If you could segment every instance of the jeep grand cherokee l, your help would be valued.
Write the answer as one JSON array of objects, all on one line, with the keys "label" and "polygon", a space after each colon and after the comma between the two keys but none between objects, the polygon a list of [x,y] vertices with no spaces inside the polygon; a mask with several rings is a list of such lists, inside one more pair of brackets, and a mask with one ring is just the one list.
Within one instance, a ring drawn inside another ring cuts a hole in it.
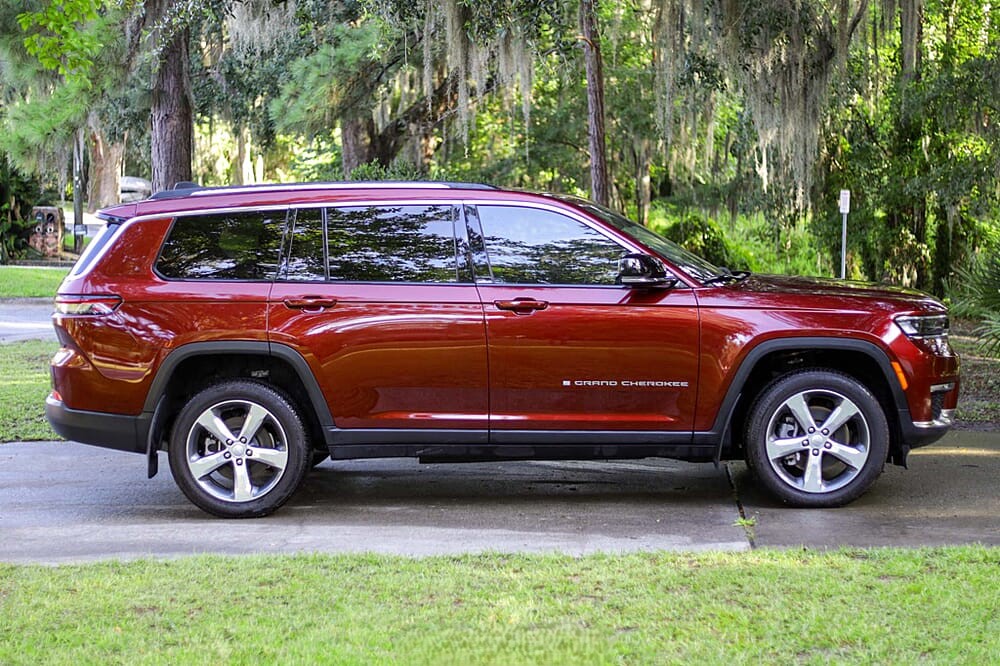
[{"label": "jeep grand cherokee l", "polygon": [[53,387],[45,411],[56,432],[70,440],[145,454],[151,477],[164,450],[177,485],[196,506],[221,517],[251,517],[273,512],[294,493],[311,465],[324,459],[412,456],[425,462],[530,459],[612,459],[656,456],[706,462],[745,458],[767,490],[791,505],[818,507],[840,506],[862,495],[888,462],[904,464],[911,448],[934,442],[949,429],[959,390],[959,360],[948,344],[948,314],[940,302],[920,292],[845,281],[747,274],[717,267],[600,205],[570,197],[506,191],[478,185],[431,183],[349,183],[182,189],[100,212],[107,224],[59,288],[53,318],[61,346],[51,365]]}]

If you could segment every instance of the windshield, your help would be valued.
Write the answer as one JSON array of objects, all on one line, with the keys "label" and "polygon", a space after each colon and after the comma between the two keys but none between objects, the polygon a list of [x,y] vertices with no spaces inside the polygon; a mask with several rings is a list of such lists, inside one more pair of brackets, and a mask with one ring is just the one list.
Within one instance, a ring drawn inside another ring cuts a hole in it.
[{"label": "windshield", "polygon": [[669,240],[615,212],[596,203],[575,197],[561,196],[560,198],[568,201],[594,215],[636,241],[656,252],[700,282],[704,282],[728,273],[725,269],[718,267]]}]

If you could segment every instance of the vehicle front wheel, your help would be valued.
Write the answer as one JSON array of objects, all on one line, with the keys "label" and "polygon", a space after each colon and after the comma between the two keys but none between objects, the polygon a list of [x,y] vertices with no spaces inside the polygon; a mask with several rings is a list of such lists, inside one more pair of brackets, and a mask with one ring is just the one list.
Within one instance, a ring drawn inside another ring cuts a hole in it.
[{"label": "vehicle front wheel", "polygon": [[766,387],[752,407],[748,417],[746,435],[747,461],[762,484],[784,502],[800,507],[834,507],[849,503],[864,493],[881,473],[888,453],[889,431],[887,420],[880,403],[868,388],[850,376],[828,370],[807,370],[778,378]]},{"label": "vehicle front wheel", "polygon": [[259,382],[238,379],[219,382],[195,394],[180,411],[172,429],[168,455],[171,471],[176,483],[191,502],[212,515],[230,518],[258,517],[270,514],[286,502],[298,487],[308,470],[312,455],[307,432],[293,402],[282,392]]}]

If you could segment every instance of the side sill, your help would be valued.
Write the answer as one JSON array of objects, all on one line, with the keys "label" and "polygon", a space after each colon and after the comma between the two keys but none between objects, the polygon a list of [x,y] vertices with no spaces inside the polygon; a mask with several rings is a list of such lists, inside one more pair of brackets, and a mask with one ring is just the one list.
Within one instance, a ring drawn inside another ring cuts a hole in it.
[{"label": "side sill", "polygon": [[495,431],[491,433],[481,430],[395,430],[387,429],[341,430],[332,429],[326,433],[332,459],[414,457],[423,462],[472,462],[518,460],[554,460],[629,459],[660,457],[701,462],[713,461],[716,450],[715,442],[706,438],[695,445],[690,432],[678,433],[636,431]]},{"label": "side sill", "polygon": [[146,434],[149,425],[148,419],[143,416],[132,416],[70,409],[50,394],[46,400],[46,417],[55,432],[66,439],[85,444],[122,451],[138,453],[146,453]]}]

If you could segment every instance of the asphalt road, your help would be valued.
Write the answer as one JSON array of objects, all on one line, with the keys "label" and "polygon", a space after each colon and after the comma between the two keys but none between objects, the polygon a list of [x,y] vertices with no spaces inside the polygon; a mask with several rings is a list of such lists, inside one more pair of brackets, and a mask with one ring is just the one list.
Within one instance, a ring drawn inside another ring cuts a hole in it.
[{"label": "asphalt road", "polygon": [[[198,553],[377,552],[410,555],[452,554],[484,551],[589,553],[597,551],[676,550],[744,550],[756,546],[834,547],[844,545],[929,545],[980,542],[1000,546],[1000,434],[959,432],[912,456],[910,470],[889,467],[869,494],[847,507],[830,510],[800,510],[781,507],[762,495],[740,463],[723,468],[661,460],[614,462],[540,462],[422,466],[411,460],[326,462],[313,471],[291,502],[270,518],[230,521],[209,517],[187,502],[164,467],[159,476],[148,482],[142,456],[59,442],[0,444],[0,561],[57,563],[109,558],[170,557]],[[748,531],[736,525],[741,509],[757,523]]]}]

